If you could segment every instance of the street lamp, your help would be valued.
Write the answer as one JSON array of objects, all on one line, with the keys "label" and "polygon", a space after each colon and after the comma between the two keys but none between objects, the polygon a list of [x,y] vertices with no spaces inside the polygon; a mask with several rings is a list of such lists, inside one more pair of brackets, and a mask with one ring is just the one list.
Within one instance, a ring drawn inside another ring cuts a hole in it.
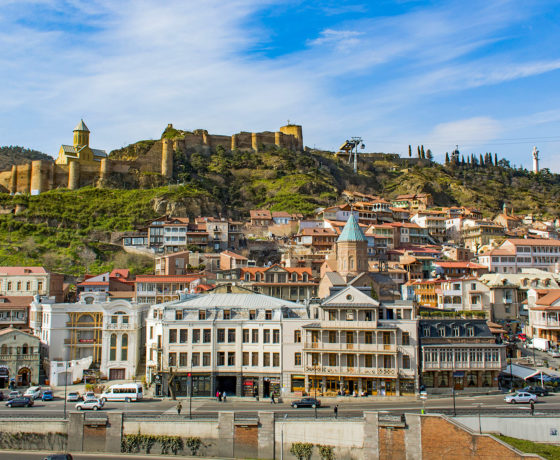
[{"label": "street lamp", "polygon": [[314,369],[314,380],[315,398],[315,405],[314,403],[315,409],[315,419],[317,419],[317,370],[318,364],[315,364]]},{"label": "street lamp", "polygon": [[68,365],[68,361],[65,361],[65,376],[64,380],[65,384],[64,389],[64,419],[66,419],[67,407],[67,379],[68,371],[67,373]]}]

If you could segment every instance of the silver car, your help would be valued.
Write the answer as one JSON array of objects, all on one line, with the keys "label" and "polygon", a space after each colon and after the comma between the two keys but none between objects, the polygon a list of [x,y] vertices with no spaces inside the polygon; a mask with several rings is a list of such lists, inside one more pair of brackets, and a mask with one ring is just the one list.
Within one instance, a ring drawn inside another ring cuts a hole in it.
[{"label": "silver car", "polygon": [[531,403],[531,402],[535,403],[538,399],[536,395],[526,392],[518,392],[518,393],[511,395],[506,395],[504,399],[508,403],[514,404],[519,403]]},{"label": "silver car", "polygon": [[88,399],[90,400],[85,400],[79,403],[75,406],[77,410],[92,410],[96,411],[102,408],[103,406],[102,402],[96,399]]}]

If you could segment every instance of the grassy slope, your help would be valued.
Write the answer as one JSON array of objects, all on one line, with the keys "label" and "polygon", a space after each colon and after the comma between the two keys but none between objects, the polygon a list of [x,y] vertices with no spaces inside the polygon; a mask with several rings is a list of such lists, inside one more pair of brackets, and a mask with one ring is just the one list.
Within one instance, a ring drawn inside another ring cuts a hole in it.
[{"label": "grassy slope", "polygon": [[[0,206],[8,213],[0,215],[0,265],[42,264],[51,269],[71,274],[98,273],[118,265],[129,265],[140,271],[149,269],[148,262],[124,255],[113,245],[108,244],[110,232],[132,230],[155,216],[167,213],[192,216],[221,214],[245,219],[250,209],[263,207],[311,215],[315,208],[335,204],[344,188],[392,198],[401,193],[431,192],[437,205],[459,205],[476,206],[491,218],[501,208],[504,198],[518,212],[531,212],[554,218],[560,215],[560,176],[546,173],[537,176],[523,171],[491,166],[485,168],[429,166],[400,166],[389,161],[369,161],[362,163],[356,175],[347,163],[326,152],[311,152],[297,153],[279,150],[258,153],[244,152],[228,152],[218,149],[212,154],[177,152],[175,159],[175,179],[187,185],[134,190],[124,190],[85,188],[77,191],[55,190],[36,196],[14,196],[0,193]],[[135,153],[148,149],[153,141],[135,144]],[[26,209],[16,215],[9,212],[18,204],[24,205]]]},{"label": "grassy slope", "polygon": [[554,445],[537,443],[525,440],[504,436],[496,436],[496,437],[519,450],[525,453],[530,453],[537,454],[549,460],[560,460],[560,446],[556,446]]}]

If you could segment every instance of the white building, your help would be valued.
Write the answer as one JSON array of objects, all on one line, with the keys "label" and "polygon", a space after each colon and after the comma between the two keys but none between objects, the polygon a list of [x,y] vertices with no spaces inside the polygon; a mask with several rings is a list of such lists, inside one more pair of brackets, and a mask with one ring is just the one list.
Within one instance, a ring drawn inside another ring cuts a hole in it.
[{"label": "white building", "polygon": [[92,369],[97,369],[111,380],[135,379],[138,364],[141,360],[144,341],[144,326],[145,316],[149,306],[145,304],[137,304],[121,299],[109,301],[105,293],[83,293],[78,303],[56,303],[50,299],[35,300],[30,306],[30,326],[35,334],[48,348],[48,357],[49,361],[72,361],[92,357]]},{"label": "white building", "polygon": [[147,364],[146,375],[148,382],[155,383],[156,394],[167,395],[174,391],[176,395],[188,395],[189,373],[192,378],[193,396],[210,396],[220,391],[233,395],[269,397],[272,393],[279,396],[287,388],[282,388],[282,373],[294,369],[284,361],[283,346],[289,339],[294,340],[293,329],[308,320],[307,308],[303,305],[259,294],[246,294],[228,293],[184,296],[184,299],[151,306],[146,323]]}]

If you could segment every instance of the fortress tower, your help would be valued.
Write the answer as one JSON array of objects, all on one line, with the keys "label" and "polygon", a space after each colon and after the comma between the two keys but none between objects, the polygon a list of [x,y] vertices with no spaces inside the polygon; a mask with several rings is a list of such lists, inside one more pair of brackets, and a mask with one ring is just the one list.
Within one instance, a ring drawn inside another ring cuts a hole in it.
[{"label": "fortress tower", "polygon": [[539,159],[540,161],[539,155],[539,151],[538,151],[536,146],[534,146],[532,151],[533,163],[533,171],[535,174],[539,173]]},{"label": "fortress tower", "polygon": [[304,146],[303,145],[302,125],[288,124],[280,128],[280,132],[287,135],[293,135],[297,142],[296,150],[303,151]]}]

